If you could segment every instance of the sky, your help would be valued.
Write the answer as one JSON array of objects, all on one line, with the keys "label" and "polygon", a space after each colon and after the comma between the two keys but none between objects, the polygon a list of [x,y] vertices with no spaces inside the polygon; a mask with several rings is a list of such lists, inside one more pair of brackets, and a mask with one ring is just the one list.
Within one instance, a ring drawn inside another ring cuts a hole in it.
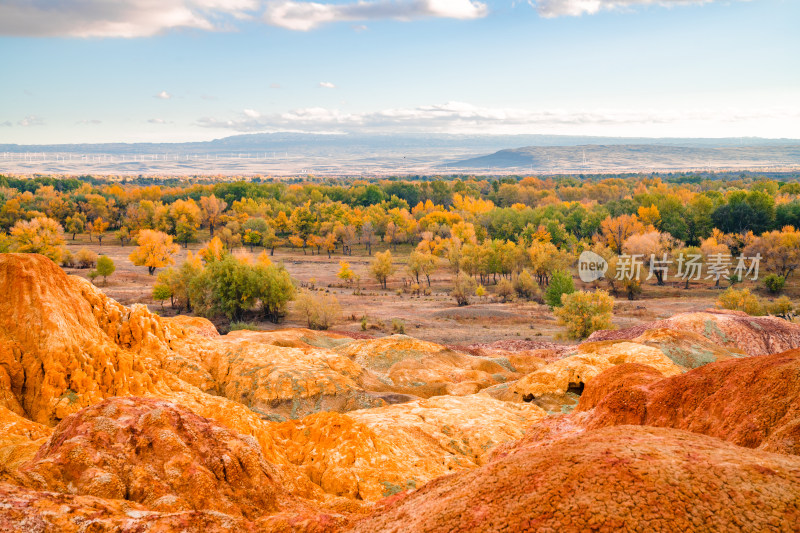
[{"label": "sky", "polygon": [[205,140],[252,132],[538,134],[668,137],[739,137],[800,138],[800,0],[403,0],[127,0],[0,0],[0,143],[37,144],[95,142],[175,142]]}]

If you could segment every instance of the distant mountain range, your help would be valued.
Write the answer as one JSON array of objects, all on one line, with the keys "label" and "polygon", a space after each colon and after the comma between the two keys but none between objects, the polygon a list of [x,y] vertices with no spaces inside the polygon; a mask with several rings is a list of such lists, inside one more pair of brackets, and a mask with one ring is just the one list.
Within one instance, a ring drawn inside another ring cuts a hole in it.
[{"label": "distant mountain range", "polygon": [[0,172],[33,173],[107,173],[130,174],[165,173],[179,175],[205,174],[320,175],[407,174],[447,172],[494,173],[532,172],[572,173],[606,171],[787,168],[793,170],[800,165],[800,140],[752,138],[626,138],[544,135],[449,135],[445,134],[391,135],[272,133],[258,133],[232,136],[204,142],[62,144],[34,145],[0,144]]},{"label": "distant mountain range", "polygon": [[314,151],[325,149],[342,149],[346,151],[387,150],[394,151],[444,148],[480,151],[499,150],[513,146],[538,147],[559,147],[589,145],[631,145],[699,147],[768,146],[800,144],[800,140],[753,138],[647,138],[535,135],[451,135],[447,134],[391,135],[321,134],[289,133],[257,133],[231,136],[203,142],[145,143],[93,143],[26,145],[14,144],[0,144],[0,152],[43,152],[120,154],[143,153],[210,153],[298,149]]}]

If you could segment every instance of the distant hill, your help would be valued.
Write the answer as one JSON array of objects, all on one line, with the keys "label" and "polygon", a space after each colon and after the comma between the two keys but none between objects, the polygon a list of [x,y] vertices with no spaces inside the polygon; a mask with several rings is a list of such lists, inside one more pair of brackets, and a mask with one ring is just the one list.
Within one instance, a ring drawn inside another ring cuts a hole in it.
[{"label": "distant hill", "polygon": [[691,147],[709,147],[766,146],[800,145],[800,140],[752,138],[645,138],[539,135],[512,135],[384,134],[368,135],[356,134],[256,133],[237,135],[201,142],[147,143],[95,143],[30,145],[10,144],[0,144],[0,152],[18,153],[23,152],[100,153],[113,154],[154,153],[211,154],[229,152],[284,150],[307,150],[312,152],[335,149],[350,152],[376,150],[384,151],[456,149],[477,151],[500,150],[509,146],[525,146],[522,150],[535,147],[609,146],[632,145]]},{"label": "distant hill", "polygon": [[704,168],[725,169],[738,168],[791,167],[800,165],[800,142],[766,143],[753,143],[747,145],[686,143],[666,144],[590,144],[570,146],[530,146],[513,149],[506,149],[487,155],[449,162],[446,167],[456,169],[514,169],[540,171],[573,172],[606,170],[610,171],[639,170],[674,170]]},{"label": "distant hill", "polygon": [[[320,175],[431,174],[441,172],[499,173],[532,172],[576,173],[604,171],[681,170],[707,169],[720,170],[760,169],[793,170],[800,164],[800,140],[749,138],[623,138],[543,135],[477,135],[413,134],[390,135],[276,133],[258,133],[232,136],[203,142],[19,145],[11,144],[0,145],[0,172],[29,174],[40,173],[154,174],[187,175],[209,174],[290,176],[311,174]],[[525,148],[507,149],[508,145]]]}]

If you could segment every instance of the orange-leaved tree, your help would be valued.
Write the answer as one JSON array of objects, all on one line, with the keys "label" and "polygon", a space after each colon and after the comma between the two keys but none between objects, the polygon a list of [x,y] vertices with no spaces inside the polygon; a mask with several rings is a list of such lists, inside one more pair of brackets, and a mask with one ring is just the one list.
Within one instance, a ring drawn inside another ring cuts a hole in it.
[{"label": "orange-leaved tree", "polygon": [[147,266],[150,276],[154,273],[157,268],[165,267],[174,264],[174,260],[172,256],[179,251],[178,245],[174,243],[172,237],[163,232],[145,229],[140,231],[136,240],[138,247],[128,256],[135,266]]}]

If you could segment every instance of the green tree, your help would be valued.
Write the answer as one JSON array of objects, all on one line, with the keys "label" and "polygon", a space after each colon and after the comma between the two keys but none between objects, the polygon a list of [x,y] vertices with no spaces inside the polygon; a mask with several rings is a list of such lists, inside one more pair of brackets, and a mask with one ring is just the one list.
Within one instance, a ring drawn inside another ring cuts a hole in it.
[{"label": "green tree", "polygon": [[104,285],[107,284],[107,277],[111,275],[115,272],[116,267],[113,261],[109,256],[101,255],[98,259],[96,269],[97,273],[104,278]]},{"label": "green tree", "polygon": [[252,308],[258,296],[259,284],[253,268],[249,265],[238,260],[228,253],[220,260],[210,263],[205,269],[208,274],[214,310],[226,316],[232,321],[241,321],[245,311]]},{"label": "green tree", "polygon": [[559,270],[554,273],[546,290],[544,298],[546,304],[552,309],[562,306],[562,295],[567,294],[571,294],[575,292],[574,282],[572,276],[563,270]]},{"label": "green tree", "polygon": [[261,306],[262,314],[276,324],[286,315],[288,302],[295,298],[295,287],[289,274],[283,266],[257,264],[254,268],[254,273],[256,288],[256,294]]},{"label": "green tree", "polygon": [[86,218],[82,213],[76,213],[72,215],[67,217],[65,221],[66,225],[66,231],[72,235],[72,240],[75,240],[76,234],[85,232]]},{"label": "green tree", "polygon": [[152,295],[153,301],[159,301],[163,310],[164,301],[171,298],[172,294],[168,286],[160,283],[158,283],[153,287]]}]

